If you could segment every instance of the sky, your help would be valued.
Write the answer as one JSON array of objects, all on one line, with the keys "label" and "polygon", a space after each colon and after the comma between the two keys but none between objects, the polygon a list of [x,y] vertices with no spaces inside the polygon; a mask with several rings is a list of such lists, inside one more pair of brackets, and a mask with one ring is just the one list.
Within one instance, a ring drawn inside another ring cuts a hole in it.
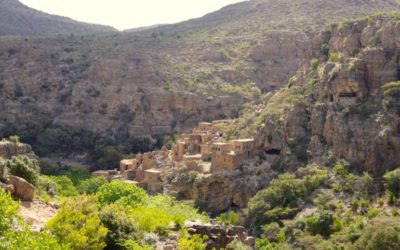
[{"label": "sky", "polygon": [[32,8],[40,10],[47,13],[69,17],[76,20],[85,22],[108,25],[121,30],[158,24],[163,24],[180,22],[188,19],[200,17],[210,12],[215,11],[229,4],[244,1],[242,0],[21,0],[19,1]]}]

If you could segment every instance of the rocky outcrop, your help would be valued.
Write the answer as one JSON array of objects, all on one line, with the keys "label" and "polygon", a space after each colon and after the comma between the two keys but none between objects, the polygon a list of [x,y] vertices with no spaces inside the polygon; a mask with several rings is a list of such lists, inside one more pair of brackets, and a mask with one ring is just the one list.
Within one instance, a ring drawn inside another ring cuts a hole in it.
[{"label": "rocky outcrop", "polygon": [[270,167],[269,162],[264,162],[260,164],[256,160],[246,163],[240,170],[232,172],[225,172],[213,174],[205,177],[196,179],[192,188],[192,198],[197,206],[202,209],[213,215],[226,211],[232,207],[239,208],[245,208],[250,198],[259,190],[265,187],[276,174]]},{"label": "rocky outcrop", "polygon": [[200,222],[186,222],[185,226],[190,234],[198,234],[203,236],[205,235],[208,237],[206,250],[217,249],[223,249],[231,242],[235,239],[251,247],[255,247],[255,238],[248,235],[247,231],[244,227],[238,226],[224,226],[213,222],[205,224]]},{"label": "rocky outcrop", "polygon": [[[313,67],[308,61],[303,64],[293,79],[295,79],[289,88],[280,91],[275,95],[289,97],[296,93],[298,100],[281,114],[282,120],[279,124],[269,118],[259,134],[260,146],[267,150],[272,147],[281,147],[280,159],[289,166],[301,165],[311,159],[315,160],[330,151],[337,158],[346,160],[371,173],[378,173],[397,167],[400,159],[397,153],[400,149],[400,133],[399,129],[400,121],[399,97],[395,89],[386,93],[385,84],[400,80],[398,56],[400,52],[399,20],[385,16],[376,18],[349,23],[343,26],[334,26],[332,30],[320,35],[320,47],[325,48],[324,51],[314,51],[312,55],[315,59]],[[314,65],[317,58],[319,65]]]},{"label": "rocky outcrop", "polygon": [[9,185],[13,185],[14,187],[14,196],[18,199],[22,200],[23,201],[32,201],[35,193],[35,187],[24,179],[20,177],[15,176],[11,176],[8,182]]},{"label": "rocky outcrop", "polygon": [[26,155],[29,157],[34,158],[36,157],[30,145],[21,143],[16,144],[12,142],[3,140],[5,141],[0,141],[0,157],[6,158],[9,159],[17,155]]}]

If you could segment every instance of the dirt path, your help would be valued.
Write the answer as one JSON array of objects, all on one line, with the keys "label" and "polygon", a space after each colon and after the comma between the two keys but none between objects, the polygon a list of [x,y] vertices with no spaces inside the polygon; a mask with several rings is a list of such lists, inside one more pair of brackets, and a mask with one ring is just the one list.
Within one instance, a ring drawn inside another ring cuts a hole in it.
[{"label": "dirt path", "polygon": [[19,212],[19,213],[24,219],[27,223],[31,225],[31,229],[34,231],[39,231],[44,227],[45,223],[55,216],[57,212],[57,209],[53,206],[49,205],[44,202],[40,200],[34,200],[31,202],[22,202],[21,204],[21,208]]}]

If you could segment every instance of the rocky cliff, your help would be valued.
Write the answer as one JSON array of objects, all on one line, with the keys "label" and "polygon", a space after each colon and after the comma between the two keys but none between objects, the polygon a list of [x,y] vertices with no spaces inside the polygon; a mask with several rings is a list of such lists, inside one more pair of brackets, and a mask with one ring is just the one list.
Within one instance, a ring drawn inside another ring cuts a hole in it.
[{"label": "rocky cliff", "polygon": [[306,60],[292,79],[288,86],[277,92],[269,101],[266,109],[267,115],[266,123],[258,134],[259,146],[263,148],[268,157],[274,157],[277,152],[281,156],[279,164],[293,167],[312,159],[328,161],[333,157],[344,159],[352,163],[356,170],[380,173],[398,166],[400,145],[399,72],[400,38],[400,23],[397,17],[379,16],[334,26],[331,30],[316,36],[313,42],[313,59]]},{"label": "rocky cliff", "polygon": [[13,156],[20,155],[26,155],[33,158],[35,157],[35,155],[30,145],[21,143],[15,144],[15,143],[4,140],[0,142],[0,157],[2,157],[8,159],[12,158]]}]

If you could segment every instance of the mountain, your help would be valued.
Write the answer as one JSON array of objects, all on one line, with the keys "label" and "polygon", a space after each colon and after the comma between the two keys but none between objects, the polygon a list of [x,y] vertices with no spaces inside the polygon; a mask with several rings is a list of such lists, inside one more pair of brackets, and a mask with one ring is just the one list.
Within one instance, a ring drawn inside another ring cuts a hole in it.
[{"label": "mountain", "polygon": [[54,15],[47,14],[28,7],[16,0],[0,0],[0,36],[16,36],[45,35],[68,34],[74,33],[77,34],[89,34],[102,33],[117,32],[114,28],[106,26],[85,23],[72,20],[72,19]]},{"label": "mountain", "polygon": [[99,136],[111,139],[113,144],[140,145],[134,138],[145,135],[164,135],[187,130],[202,120],[208,121],[238,116],[240,107],[246,102],[259,99],[263,93],[279,89],[286,84],[304,58],[321,49],[313,39],[318,32],[325,30],[334,22],[347,23],[346,19],[353,19],[374,13],[400,10],[398,1],[340,0],[327,1],[319,0],[254,0],[228,6],[203,17],[172,25],[168,25],[140,32],[90,36],[62,36],[51,38],[36,37],[30,38],[0,38],[0,109],[6,111],[0,113],[0,130],[4,136],[17,133],[23,135],[23,140],[33,145],[39,154],[55,149],[61,151],[93,149]]}]

